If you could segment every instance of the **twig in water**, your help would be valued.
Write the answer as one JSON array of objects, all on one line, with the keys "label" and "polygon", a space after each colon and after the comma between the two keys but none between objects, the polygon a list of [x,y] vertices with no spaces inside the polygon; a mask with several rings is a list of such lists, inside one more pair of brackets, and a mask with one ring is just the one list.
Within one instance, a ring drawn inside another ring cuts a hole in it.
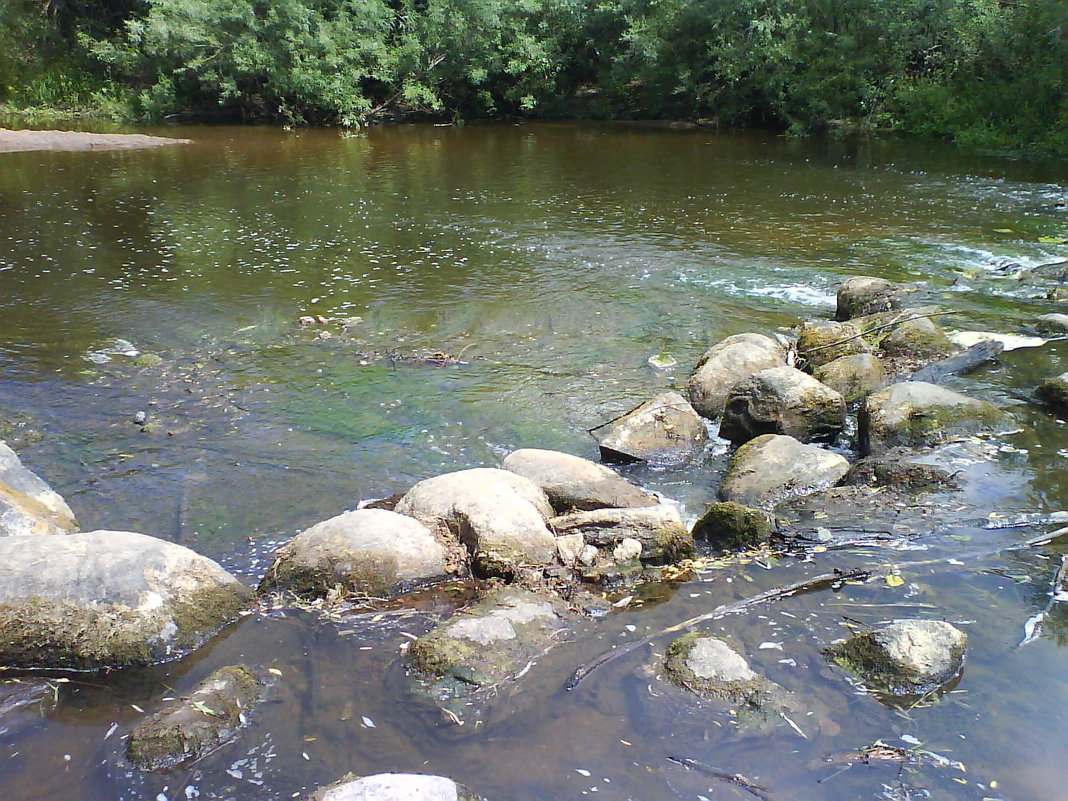
[{"label": "twig in water", "polygon": [[672,762],[697,771],[709,777],[741,787],[762,801],[771,801],[771,789],[755,783],[743,775],[713,767],[693,759],[668,755],[667,759]]}]

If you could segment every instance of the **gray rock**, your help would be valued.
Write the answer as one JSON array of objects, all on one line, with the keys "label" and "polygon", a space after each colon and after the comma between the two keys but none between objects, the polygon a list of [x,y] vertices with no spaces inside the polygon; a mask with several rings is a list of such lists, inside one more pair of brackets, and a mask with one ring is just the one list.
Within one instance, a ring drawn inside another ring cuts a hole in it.
[{"label": "gray rock", "polygon": [[845,458],[814,445],[806,445],[789,436],[777,435],[763,435],[741,446],[734,455],[728,472],[719,490],[719,499],[757,508],[770,509],[787,499],[808,494],[834,485],[848,472],[849,464]]},{"label": "gray rock", "polygon": [[982,365],[997,358],[1004,349],[1004,343],[990,339],[976,343],[963,352],[928,365],[913,373],[908,380],[917,381],[925,381],[929,383],[940,383],[954,376],[963,375],[973,371]]},{"label": "gray rock", "polygon": [[94,531],[59,537],[11,537],[0,539],[0,558],[5,578],[0,584],[0,665],[16,667],[92,669],[106,666],[143,665],[174,658],[202,643],[238,613],[252,599],[252,593],[216,563],[181,546],[132,532]]},{"label": "gray rock", "polygon": [[597,441],[605,461],[644,461],[667,465],[683,462],[698,454],[707,440],[707,431],[701,417],[678,392],[665,392],[613,421],[591,431]]},{"label": "gray rock", "polygon": [[722,412],[727,395],[734,384],[761,370],[785,365],[786,351],[778,342],[764,335],[745,333],[729,337],[708,349],[699,361],[687,384],[687,390],[690,402],[699,414],[710,419],[717,419]]},{"label": "gray rock", "polygon": [[663,668],[665,675],[671,682],[704,698],[752,709],[779,708],[787,695],[782,688],[752,670],[746,660],[721,639],[695,632],[675,640],[668,648]]},{"label": "gray rock", "polygon": [[1062,410],[1068,410],[1068,371],[1045,381],[1035,391],[1036,398],[1042,402]]},{"label": "gray rock", "polygon": [[785,434],[803,442],[832,442],[845,426],[845,402],[841,395],[812,377],[794,368],[783,366],[761,371],[735,384],[727,396],[720,428],[720,436],[738,445],[763,434]]},{"label": "gray rock", "polygon": [[[278,551],[260,586],[260,590],[287,590],[303,596],[321,596],[337,585],[346,590],[376,596],[387,595],[456,572],[460,565],[454,563],[451,571],[446,547],[436,539],[430,529],[412,517],[379,509],[364,509],[345,513],[317,524],[298,535]],[[458,540],[454,540],[454,551],[460,551]]]},{"label": "gray rock", "polygon": [[674,506],[665,505],[624,509],[604,509],[574,512],[550,519],[550,526],[560,537],[581,534],[585,544],[612,552],[626,539],[637,541],[641,547],[638,556],[642,561],[659,563],[672,562],[694,555],[694,541]]},{"label": "gray rock", "polygon": [[868,683],[893,694],[915,694],[929,692],[956,677],[961,669],[967,644],[967,635],[949,623],[931,620],[899,620],[870,632],[855,636],[843,643],[827,649],[828,654],[840,664],[861,674]]},{"label": "gray rock", "polygon": [[892,356],[906,357],[910,359],[921,360],[948,355],[959,349],[947,336],[942,328],[935,321],[928,317],[916,317],[911,318],[905,317],[903,322],[895,326],[879,340],[879,346],[882,353]]},{"label": "gray rock", "polygon": [[692,533],[695,540],[708,542],[712,547],[719,549],[748,549],[758,547],[769,542],[776,532],[776,523],[774,517],[765,511],[748,507],[738,503],[728,501],[712,504],[705,513],[693,526]]},{"label": "gray rock", "polygon": [[886,379],[886,373],[879,359],[870,353],[859,353],[854,355],[841,357],[816,368],[813,372],[815,378],[840,394],[848,404],[863,400],[867,395],[883,386]]},{"label": "gray rock", "polygon": [[1035,326],[1037,331],[1041,333],[1054,334],[1061,334],[1068,333],[1068,314],[1060,313],[1052,313],[1050,314],[1042,315],[1037,318]]},{"label": "gray rock", "polygon": [[546,526],[546,520],[554,514],[545,492],[529,479],[508,471],[492,468],[477,468],[442,475],[419,482],[397,503],[396,512],[414,517],[426,525],[443,541],[450,536],[458,538],[472,555],[473,566],[484,575],[511,577],[520,567],[548,565],[555,560],[556,548],[553,534]]},{"label": "gray rock", "polygon": [[849,323],[826,321],[808,321],[803,323],[799,330],[796,346],[797,352],[807,369],[811,370],[842,357],[871,352],[870,348],[863,339],[859,328]]},{"label": "gray rock", "polygon": [[1010,418],[990,403],[973,399],[936,385],[918,381],[895,383],[870,395],[860,410],[858,417],[860,432],[860,446],[863,453],[879,452],[895,446],[916,447],[928,447],[955,439],[1008,426]]},{"label": "gray rock", "polygon": [[15,452],[4,443],[0,441],[0,537],[27,535],[72,533],[78,529],[73,513],[61,496],[50,488],[43,480],[23,466]]},{"label": "gray rock", "polygon": [[162,771],[196,760],[232,740],[240,729],[249,722],[252,709],[262,698],[267,686],[264,674],[243,665],[219,668],[197,685],[189,695],[170,702],[161,710],[137,726],[127,740],[126,759],[141,770]]},{"label": "gray rock", "polygon": [[439,776],[416,774],[388,773],[358,778],[347,778],[329,787],[318,791],[311,801],[483,801],[468,790],[450,779]]},{"label": "gray rock", "polygon": [[852,466],[843,483],[853,485],[887,486],[899,490],[914,492],[957,487],[958,483],[953,471],[942,466],[916,461],[917,453],[904,448],[896,448],[875,456],[865,457]]},{"label": "gray rock", "polygon": [[874,314],[896,308],[901,304],[905,292],[900,286],[884,279],[866,276],[856,276],[848,279],[839,287],[837,295],[837,320],[844,321],[860,316]]},{"label": "gray rock", "polygon": [[660,504],[657,497],[634,486],[607,467],[579,457],[555,451],[535,449],[520,449],[509,454],[502,462],[502,468],[531,480],[545,491],[555,511],[563,513],[574,509],[581,510],[650,506]]}]

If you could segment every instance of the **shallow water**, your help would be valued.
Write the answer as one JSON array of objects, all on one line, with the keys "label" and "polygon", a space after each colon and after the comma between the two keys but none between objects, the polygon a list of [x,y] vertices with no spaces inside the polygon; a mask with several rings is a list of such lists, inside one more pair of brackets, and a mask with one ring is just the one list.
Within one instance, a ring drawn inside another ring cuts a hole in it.
[{"label": "shallow water", "polygon": [[[795,141],[763,135],[564,124],[381,128],[348,137],[325,131],[218,128],[166,129],[194,145],[152,151],[6,154],[0,160],[0,413],[26,423],[12,435],[24,460],[67,497],[84,528],[132,529],[183,543],[255,582],[277,544],[314,522],[442,471],[495,463],[516,446],[548,447],[596,457],[587,429],[684,380],[708,342],[744,330],[774,331],[832,311],[835,284],[858,271],[926,285],[933,299],[962,312],[954,326],[1018,333],[1052,306],[1017,276],[1020,269],[1068,258],[1068,247],[1038,240],[1068,229],[1068,163],[995,160],[930,145]],[[452,608],[439,599],[422,612],[330,621],[289,609],[248,616],[192,657],[157,669],[75,677],[47,715],[0,729],[0,798],[23,801],[155,798],[284,799],[344,775],[395,770],[445,772],[490,799],[733,799],[751,795],[667,761],[674,754],[745,774],[785,799],[924,798],[1043,799],[1063,798],[1068,616],[1055,606],[1040,639],[1019,649],[1024,622],[1047,604],[1058,547],[975,557],[1037,533],[1033,530],[989,531],[935,518],[908,550],[830,551],[807,563],[722,568],[660,592],[658,603],[598,620],[535,667],[483,728],[461,730],[406,693],[397,649]],[[569,694],[561,690],[573,668],[610,646],[759,590],[837,567],[921,560],[903,589],[871,584],[793,598],[717,624],[770,676],[803,699],[799,713],[768,734],[749,735],[713,715],[681,712],[639,668],[645,651],[606,667]],[[1068,369],[1068,345],[1019,350],[955,386],[1012,408],[1023,427],[989,463],[978,466],[960,518],[1068,509],[1065,424],[1026,400],[1039,379]],[[169,777],[132,777],[114,764],[123,734],[167,695],[187,689],[213,669],[243,659],[277,667],[284,675],[240,741]],[[909,710],[891,709],[855,688],[818,653],[851,620],[874,622],[912,614],[958,620],[972,638],[965,674],[952,693]],[[680,501],[691,518],[713,497],[726,449],[714,445],[701,465],[674,471],[630,468],[632,478]],[[844,773],[823,758],[906,735],[969,769],[859,764]],[[161,362],[103,353],[117,337]],[[465,365],[419,364],[406,356],[453,354]],[[653,369],[646,360],[661,352],[678,360],[671,371]],[[298,316],[361,319],[301,328]],[[148,431],[132,421],[146,411]]]}]

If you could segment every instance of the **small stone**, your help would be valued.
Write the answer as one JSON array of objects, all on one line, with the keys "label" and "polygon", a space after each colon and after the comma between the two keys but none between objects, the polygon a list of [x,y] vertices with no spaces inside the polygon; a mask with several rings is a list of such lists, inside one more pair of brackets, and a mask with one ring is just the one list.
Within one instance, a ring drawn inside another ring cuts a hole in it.
[{"label": "small stone", "polygon": [[138,425],[144,425],[147,421],[147,413],[144,411],[137,411],[133,417],[133,422]]},{"label": "small stone", "polygon": [[1068,411],[1068,371],[1042,383],[1036,390],[1035,395],[1038,400],[1062,411]]},{"label": "small stone", "polygon": [[1052,313],[1038,317],[1036,321],[1035,327],[1038,332],[1046,334],[1061,334],[1068,333],[1068,314],[1058,313]]},{"label": "small stone", "polygon": [[[557,548],[558,555],[562,564],[570,567],[575,565],[580,559],[586,547],[585,539],[581,533],[566,535],[558,535],[555,540]],[[594,550],[596,554],[596,548]]]},{"label": "small stone", "polygon": [[917,360],[929,359],[947,355],[957,350],[957,346],[950,340],[942,328],[930,318],[914,316],[910,318],[906,316],[903,322],[897,325],[879,340],[879,347],[882,353]]},{"label": "small stone", "polygon": [[641,555],[643,550],[643,546],[641,541],[635,538],[625,537],[617,544],[613,550],[613,560],[619,563],[627,562],[637,560]]},{"label": "small stone", "polygon": [[449,778],[439,776],[415,774],[387,773],[358,778],[346,778],[335,784],[319,791],[313,796],[312,801],[481,801],[483,800]]}]

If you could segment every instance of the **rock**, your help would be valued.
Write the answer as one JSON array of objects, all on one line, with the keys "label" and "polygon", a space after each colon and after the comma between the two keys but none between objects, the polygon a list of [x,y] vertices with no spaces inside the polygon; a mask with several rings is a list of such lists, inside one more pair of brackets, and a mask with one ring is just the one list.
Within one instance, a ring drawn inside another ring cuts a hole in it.
[{"label": "rock", "polygon": [[882,386],[886,379],[886,373],[879,359],[870,353],[859,353],[854,355],[841,357],[816,368],[813,372],[815,378],[840,394],[847,403],[854,403],[862,400],[869,394]]},{"label": "rock", "polygon": [[719,549],[750,549],[768,543],[776,532],[775,519],[765,511],[751,508],[735,502],[719,502],[711,505],[705,513],[693,526],[692,533],[694,539],[708,542],[712,547]]},{"label": "rock", "polygon": [[24,676],[19,678],[11,678],[0,680],[0,740],[8,742],[16,741],[24,732],[39,727],[43,719],[47,718],[58,708],[60,692],[57,685],[49,679]]},{"label": "rock", "polygon": [[521,566],[546,565],[554,561],[556,553],[554,537],[544,522],[554,513],[546,495],[533,481],[508,471],[492,468],[477,468],[445,474],[419,482],[406,493],[396,506],[396,512],[414,517],[429,527],[439,539],[458,538],[471,554],[473,565],[482,575],[512,577]]},{"label": "rock", "polygon": [[954,473],[947,469],[938,465],[913,461],[916,455],[907,449],[899,448],[877,456],[866,457],[852,466],[843,483],[853,485],[885,486],[910,492],[957,487],[958,483]]},{"label": "rock", "polygon": [[791,437],[780,435],[763,435],[741,446],[735,453],[727,474],[719,490],[720,499],[758,508],[769,509],[789,498],[805,495],[836,484],[847,472],[850,465],[845,458],[814,445],[806,445]]},{"label": "rock", "polygon": [[800,328],[796,346],[798,354],[810,370],[842,357],[871,352],[870,348],[861,336],[861,330],[852,324],[827,321],[805,321]]},{"label": "rock", "polygon": [[1068,410],[1068,371],[1042,383],[1035,391],[1036,398],[1045,403],[1063,410]]},{"label": "rock", "polygon": [[894,384],[870,395],[862,407],[858,416],[861,451],[866,454],[882,451],[895,446],[926,447],[1007,425],[1009,417],[990,403],[973,399],[936,385],[918,381],[911,381]]},{"label": "rock", "polygon": [[167,770],[200,758],[232,740],[240,728],[248,724],[252,708],[261,700],[267,686],[264,675],[244,665],[219,668],[197,685],[190,695],[171,701],[158,712],[135,728],[127,740],[126,759],[141,770],[154,771]]},{"label": "rock", "polygon": [[706,351],[699,361],[688,382],[687,389],[690,402],[699,414],[710,419],[717,419],[722,412],[728,392],[737,382],[765,369],[785,365],[786,351],[778,342],[764,335],[746,333],[728,337]]},{"label": "rock", "polygon": [[908,380],[917,381],[924,381],[937,384],[951,377],[966,374],[973,371],[982,365],[997,358],[1004,349],[1003,343],[995,340],[986,340],[973,345],[963,352],[956,355],[928,365],[913,373]]},{"label": "rock", "polygon": [[803,442],[832,442],[845,426],[845,402],[841,395],[810,376],[792,367],[782,366],[761,371],[735,384],[727,396],[720,427],[720,436],[738,445],[763,434],[785,434]]},{"label": "rock", "polygon": [[260,585],[260,591],[287,590],[299,595],[317,597],[337,586],[349,591],[375,596],[384,596],[459,571],[463,557],[449,560],[446,547],[436,540],[429,528],[411,517],[393,512],[376,509],[363,509],[345,513],[312,526],[280,549]]},{"label": "rock", "polygon": [[879,346],[882,353],[891,356],[906,357],[910,359],[920,360],[943,356],[953,352],[958,349],[939,325],[930,318],[913,315],[912,318],[904,317],[904,321],[894,327],[879,340]]},{"label": "rock", "polygon": [[782,705],[787,695],[782,688],[752,670],[746,660],[721,639],[696,632],[692,632],[674,641],[668,648],[663,668],[665,676],[673,683],[704,698],[755,709],[776,708]]},{"label": "rock", "polygon": [[1038,332],[1048,334],[1061,334],[1068,333],[1068,314],[1060,313],[1052,313],[1039,316],[1036,321],[1035,327]]},{"label": "rock", "polygon": [[827,649],[827,653],[839,664],[861,674],[867,682],[893,694],[921,694],[931,691],[957,676],[961,669],[967,644],[967,635],[947,622],[932,620],[899,620],[870,632],[855,636],[845,642]]},{"label": "rock", "polygon": [[0,537],[46,534],[65,534],[77,531],[77,525],[73,513],[61,496],[50,488],[43,480],[23,466],[15,452],[4,443],[0,441]]},{"label": "rock", "polygon": [[502,468],[527,478],[542,488],[556,512],[562,513],[573,510],[588,510],[602,508],[623,508],[648,506],[660,504],[657,497],[634,486],[607,467],[579,457],[555,451],[534,449],[520,449],[509,454],[502,462]]},{"label": "rock", "polygon": [[856,317],[884,312],[898,307],[902,302],[905,292],[899,285],[884,279],[865,276],[856,276],[848,279],[839,287],[837,295],[837,319],[841,321],[849,320]]},{"label": "rock", "polygon": [[680,463],[692,458],[700,452],[708,437],[703,420],[678,392],[665,392],[591,432],[598,443],[602,458],[607,461],[624,462],[642,461],[667,465]]},{"label": "rock", "polygon": [[581,534],[584,542],[599,549],[613,551],[626,539],[636,540],[641,546],[639,555],[642,561],[661,564],[673,562],[694,555],[694,543],[677,510],[672,505],[665,505],[624,509],[604,509],[574,512],[550,519],[549,524],[559,537]]},{"label": "rock", "polygon": [[452,780],[441,776],[415,774],[387,773],[359,778],[346,778],[335,784],[319,791],[313,796],[312,801],[481,801],[483,800]]},{"label": "rock", "polygon": [[107,666],[144,665],[176,657],[201,644],[235,616],[252,599],[252,593],[216,563],[181,546],[136,533],[113,531],[93,531],[61,537],[11,537],[0,539],[0,561],[4,575],[0,587],[0,666],[39,668],[93,669]]}]

